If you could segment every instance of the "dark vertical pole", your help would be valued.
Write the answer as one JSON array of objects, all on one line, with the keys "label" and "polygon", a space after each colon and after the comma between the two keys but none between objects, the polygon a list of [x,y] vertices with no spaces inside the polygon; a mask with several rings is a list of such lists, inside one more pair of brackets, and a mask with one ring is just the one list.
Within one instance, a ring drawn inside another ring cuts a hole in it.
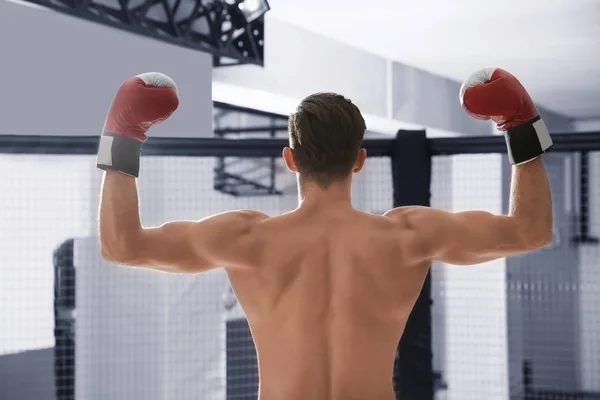
[{"label": "dark vertical pole", "polygon": [[[276,159],[273,157],[271,157],[270,162],[270,193],[275,193],[276,191]],[[271,120],[271,124],[272,128],[270,132],[270,136],[273,140],[275,138],[277,133],[275,129],[274,128],[276,124],[276,120],[272,118]]]},{"label": "dark vertical pole", "polygon": [[589,215],[588,192],[588,169],[589,165],[588,154],[587,152],[580,152],[580,180],[579,184],[580,194],[580,236],[583,240],[587,239],[589,232],[588,219]]},{"label": "dark vertical pole", "polygon": [[[409,318],[402,338],[399,344],[394,367],[394,387],[397,399],[408,400],[433,400],[434,396],[433,386],[431,316],[431,283],[429,274],[420,295]],[[394,207],[413,205],[430,206],[431,158],[425,131],[399,131],[396,138],[395,148],[392,157],[392,167],[394,202]]]},{"label": "dark vertical pole", "polygon": [[[221,156],[217,158],[216,165],[214,171],[213,188],[218,191],[222,190],[226,186],[227,180],[225,176],[225,157]],[[214,136],[221,138],[225,138],[225,133],[221,132],[216,128],[214,131]],[[218,126],[215,127],[218,128]]]},{"label": "dark vertical pole", "polygon": [[57,400],[75,399],[75,348],[76,340],[74,311],[76,306],[75,299],[76,294],[75,267],[73,262],[74,250],[74,239],[69,239],[62,243],[54,252],[53,258],[54,268],[54,334],[55,338],[54,355],[55,394]]},{"label": "dark vertical pole", "polygon": [[587,150],[580,152],[579,175],[579,225],[578,234],[574,239],[575,243],[591,244],[595,244],[599,242],[598,238],[591,236],[589,226],[590,215],[589,210],[589,159]]}]

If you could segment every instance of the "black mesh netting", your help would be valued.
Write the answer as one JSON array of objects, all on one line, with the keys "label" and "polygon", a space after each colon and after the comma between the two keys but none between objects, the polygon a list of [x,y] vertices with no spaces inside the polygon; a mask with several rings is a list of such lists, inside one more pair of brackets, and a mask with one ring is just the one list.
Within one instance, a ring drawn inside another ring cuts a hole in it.
[{"label": "black mesh netting", "polygon": [[[118,268],[100,260],[95,237],[100,172],[95,167],[92,155],[0,154],[0,168],[0,391],[2,400],[67,399],[255,399],[257,387],[255,356],[245,319],[221,270],[192,277]],[[437,399],[593,399],[600,393],[600,249],[594,240],[600,233],[600,153],[550,153],[545,159],[552,188],[556,223],[553,245],[538,252],[470,267],[433,265],[432,296],[433,351]],[[154,225],[173,219],[197,219],[223,211],[248,207],[274,215],[295,208],[297,200],[294,175],[286,172],[280,160],[275,161],[275,186],[271,186],[270,159],[264,158],[168,157],[144,156],[139,186],[143,224]],[[432,205],[448,210],[482,209],[500,213],[507,211],[509,170],[503,154],[434,156],[432,179]],[[382,213],[393,206],[390,158],[369,159],[365,172],[357,176],[353,192],[355,207],[373,213]],[[214,178],[223,161],[234,178],[225,182]],[[226,194],[216,182],[226,183],[238,195]],[[261,183],[254,186],[234,177]],[[280,194],[266,194],[274,188]]]},{"label": "black mesh netting", "polygon": [[[95,168],[93,156],[2,154],[0,160],[0,222],[3,227],[0,242],[0,314],[3,322],[0,331],[0,386],[3,400],[66,399],[256,399],[257,375],[253,345],[243,313],[231,292],[224,272],[219,270],[195,276],[174,275],[122,268],[104,263],[99,257],[96,235],[98,194],[101,172]],[[263,187],[269,187],[271,159],[259,158],[252,159],[204,157],[143,157],[138,185],[144,225],[157,225],[170,220],[195,220],[220,212],[235,209],[257,209],[273,215],[291,210],[298,204],[295,176],[287,171],[280,160],[274,161],[277,195],[266,195]],[[365,171],[357,178],[354,188],[355,207],[374,213],[384,212],[393,206],[389,159],[375,158],[368,161]],[[215,169],[224,164],[229,175],[228,186],[215,189],[215,183],[224,181],[222,176],[215,178]],[[220,190],[238,193],[231,195]]]},{"label": "black mesh netting", "polygon": [[[545,249],[529,254],[502,259],[471,267],[436,264],[432,270],[432,312],[434,369],[441,371],[443,383],[447,388],[442,392],[446,399],[556,399],[567,400],[600,398],[600,248],[596,239],[600,233],[600,153],[575,153],[547,154],[544,159],[552,191],[555,224],[553,243]],[[452,211],[479,209],[500,213],[507,212],[510,176],[510,169],[505,156],[497,154],[440,156],[433,158],[432,191],[432,206]]]}]

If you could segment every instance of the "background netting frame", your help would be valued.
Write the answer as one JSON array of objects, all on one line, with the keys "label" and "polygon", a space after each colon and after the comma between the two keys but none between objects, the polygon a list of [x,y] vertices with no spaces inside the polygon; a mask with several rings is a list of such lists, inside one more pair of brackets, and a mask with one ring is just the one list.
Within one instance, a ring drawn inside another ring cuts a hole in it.
[{"label": "background netting frame", "polygon": [[[270,139],[241,139],[237,140],[227,139],[150,139],[144,149],[144,156],[196,157],[227,156],[234,155],[246,157],[279,157],[282,147],[286,144],[286,140]],[[96,152],[97,138],[89,137],[72,138],[46,137],[2,136],[0,140],[0,153],[84,155],[92,155]],[[505,153],[504,141],[503,137],[484,137],[480,138],[429,139],[429,151],[432,156],[463,154],[480,154]],[[559,153],[570,152],[581,152],[586,153],[600,149],[600,134],[566,134],[553,136],[556,144],[553,152]],[[364,143],[371,157],[391,157],[394,152],[395,139],[369,139]],[[552,397],[536,397],[535,390],[524,387],[527,398],[554,398]],[[437,377],[432,374],[431,381],[435,381]],[[543,396],[557,396],[550,393]],[[418,359],[410,362],[419,362]]]}]

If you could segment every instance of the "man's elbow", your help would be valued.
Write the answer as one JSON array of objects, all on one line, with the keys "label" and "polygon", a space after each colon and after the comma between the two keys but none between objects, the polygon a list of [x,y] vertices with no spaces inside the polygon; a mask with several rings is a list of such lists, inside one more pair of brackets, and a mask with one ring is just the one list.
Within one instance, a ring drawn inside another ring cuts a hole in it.
[{"label": "man's elbow", "polygon": [[541,249],[551,244],[553,240],[553,228],[552,221],[548,222],[550,223],[546,223],[528,230],[524,238],[524,244],[527,251],[533,251]]},{"label": "man's elbow", "polygon": [[138,253],[135,248],[131,246],[127,246],[110,244],[105,242],[101,242],[101,255],[104,260],[111,263],[116,264],[127,266],[133,266],[139,264],[137,255]]}]

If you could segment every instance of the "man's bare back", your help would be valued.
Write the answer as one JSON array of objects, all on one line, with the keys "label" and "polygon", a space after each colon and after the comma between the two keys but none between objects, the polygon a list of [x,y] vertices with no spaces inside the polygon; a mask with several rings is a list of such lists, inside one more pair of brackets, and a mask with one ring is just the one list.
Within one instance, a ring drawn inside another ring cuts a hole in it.
[{"label": "man's bare back", "polygon": [[254,227],[257,253],[256,268],[228,270],[230,281],[247,316],[257,349],[260,377],[260,399],[311,399],[315,400],[352,399],[394,399],[391,382],[395,350],[413,305],[419,293],[428,269],[427,263],[416,264],[402,251],[402,241],[397,225],[390,218],[362,213],[350,208],[328,210],[317,208],[308,210],[302,209],[277,217],[265,219]]},{"label": "man's bare back", "polygon": [[313,187],[306,196],[314,201],[301,203],[297,210],[272,219],[258,211],[241,210],[216,215],[197,222],[172,222],[156,228],[148,228],[123,236],[118,233],[136,212],[137,203],[135,180],[111,171],[105,176],[100,219],[103,257],[119,264],[179,273],[196,273],[223,266],[249,321],[258,354],[260,382],[260,400],[299,399],[393,399],[391,376],[396,347],[432,261],[439,261],[454,264],[474,264],[541,248],[552,239],[552,208],[547,178],[540,158],[521,166],[514,167],[510,214],[505,216],[479,211],[452,213],[426,207],[400,207],[380,216],[362,213],[349,206],[349,185],[336,185],[325,192]]},{"label": "man's bare back", "polygon": [[178,106],[176,84],[164,74],[150,73],[131,78],[122,85],[110,109],[100,143],[97,166],[105,170],[99,216],[99,230],[103,258],[118,264],[176,273],[198,273],[221,267],[226,271],[250,323],[259,358],[260,400],[309,400],[394,399],[391,378],[396,347],[424,281],[429,265],[434,261],[460,265],[477,264],[502,257],[539,249],[552,239],[552,204],[548,182],[540,155],[553,143],[527,92],[515,78],[504,70],[488,68],[471,75],[461,87],[461,105],[476,118],[493,119],[506,135],[513,176],[508,215],[494,215],[484,211],[448,212],[426,207],[397,208],[380,217],[353,210],[350,199],[352,175],[361,171],[367,152],[360,148],[367,125],[357,107],[344,97],[333,93],[317,93],[304,99],[289,120],[290,146],[285,148],[282,155],[289,170],[297,174],[300,200],[297,210],[273,219],[258,211],[231,211],[197,221],[177,221],[146,229],[140,222],[136,182],[139,171],[140,147],[151,124],[166,119]]}]

